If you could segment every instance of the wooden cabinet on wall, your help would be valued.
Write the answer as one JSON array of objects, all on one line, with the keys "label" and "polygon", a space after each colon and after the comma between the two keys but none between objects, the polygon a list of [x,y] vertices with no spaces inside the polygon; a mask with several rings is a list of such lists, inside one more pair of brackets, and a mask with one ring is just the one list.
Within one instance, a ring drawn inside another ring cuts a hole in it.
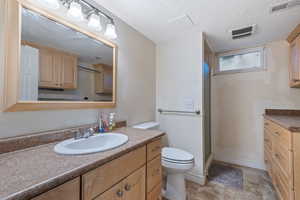
[{"label": "wooden cabinet on wall", "polygon": [[100,72],[101,73],[95,73],[95,93],[100,94],[112,94],[113,86],[113,68],[110,66],[102,64],[98,64],[94,65],[94,67],[96,70]]},{"label": "wooden cabinet on wall", "polygon": [[296,200],[300,199],[300,171],[298,170],[300,167],[300,133],[296,132],[292,132],[269,120],[265,119],[264,128],[264,155],[268,173],[271,177],[272,181],[281,200]]},{"label": "wooden cabinet on wall", "polygon": [[290,58],[289,71],[290,87],[293,87],[300,88],[300,25],[298,25],[298,26],[290,35],[288,39],[288,42],[290,42]]},{"label": "wooden cabinet on wall", "polygon": [[70,89],[77,89],[77,57],[73,55],[49,49],[45,49],[41,48],[40,51],[39,61],[40,65],[39,69],[40,75],[39,83],[39,87],[43,88],[47,88]]},{"label": "wooden cabinet on wall", "polygon": [[77,56],[61,51],[47,47],[28,42],[22,41],[23,44],[37,48],[39,51],[39,88],[65,89],[77,89]]},{"label": "wooden cabinet on wall", "polygon": [[161,200],[162,171],[161,160],[161,139],[157,139],[149,143],[120,157],[113,160],[86,173],[75,179],[55,188],[32,199],[33,200],[47,200],[51,199],[62,200]]}]

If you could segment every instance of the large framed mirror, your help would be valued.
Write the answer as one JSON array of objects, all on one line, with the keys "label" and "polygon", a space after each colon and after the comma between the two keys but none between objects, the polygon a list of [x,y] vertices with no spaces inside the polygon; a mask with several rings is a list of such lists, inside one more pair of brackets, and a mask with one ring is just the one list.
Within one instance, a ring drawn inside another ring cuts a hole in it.
[{"label": "large framed mirror", "polygon": [[[47,11],[36,6],[25,0],[12,0],[8,2],[7,21],[6,34],[6,44],[5,83],[6,83],[4,100],[5,106],[5,111],[18,111],[56,109],[76,109],[99,108],[111,108],[115,106],[116,102],[116,62],[117,46],[113,43],[100,37],[100,36]],[[11,51],[12,46],[16,49],[17,53]]]}]

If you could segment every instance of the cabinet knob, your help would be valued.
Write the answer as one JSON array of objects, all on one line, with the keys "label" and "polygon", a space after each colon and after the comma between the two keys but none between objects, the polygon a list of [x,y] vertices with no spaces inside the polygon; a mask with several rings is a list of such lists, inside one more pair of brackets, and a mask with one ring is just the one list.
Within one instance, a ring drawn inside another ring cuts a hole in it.
[{"label": "cabinet knob", "polygon": [[116,194],[118,197],[122,197],[123,196],[123,192],[120,188],[116,193]]},{"label": "cabinet knob", "polygon": [[124,188],[125,188],[126,191],[130,191],[131,187],[131,185],[130,184],[126,184]]}]

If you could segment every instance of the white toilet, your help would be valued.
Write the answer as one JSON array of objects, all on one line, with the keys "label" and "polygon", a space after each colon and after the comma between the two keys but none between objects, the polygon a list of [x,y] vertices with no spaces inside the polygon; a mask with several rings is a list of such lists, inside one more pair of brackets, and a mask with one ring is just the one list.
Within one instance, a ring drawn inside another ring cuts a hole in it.
[{"label": "white toilet", "polygon": [[[184,174],[189,170],[191,170],[194,166],[194,156],[188,152],[175,148],[167,147],[162,148],[162,165],[167,173],[167,187],[166,191],[163,191],[163,196],[170,200],[186,200],[186,190]],[[154,122],[145,122],[147,123],[140,124],[133,126],[133,128],[146,129],[158,129],[160,123]]]}]

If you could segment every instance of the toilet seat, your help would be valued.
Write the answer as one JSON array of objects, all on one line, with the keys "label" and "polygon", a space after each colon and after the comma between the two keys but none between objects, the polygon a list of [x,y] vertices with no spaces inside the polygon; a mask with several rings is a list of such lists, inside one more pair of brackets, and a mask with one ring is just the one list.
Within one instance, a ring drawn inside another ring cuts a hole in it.
[{"label": "toilet seat", "polygon": [[162,160],[166,162],[177,164],[190,164],[194,162],[194,156],[191,154],[187,152],[176,148],[166,147],[162,149]]},{"label": "toilet seat", "polygon": [[188,164],[193,163],[193,160],[189,161],[182,161],[174,160],[162,157],[162,159],[163,161],[177,164]]}]

